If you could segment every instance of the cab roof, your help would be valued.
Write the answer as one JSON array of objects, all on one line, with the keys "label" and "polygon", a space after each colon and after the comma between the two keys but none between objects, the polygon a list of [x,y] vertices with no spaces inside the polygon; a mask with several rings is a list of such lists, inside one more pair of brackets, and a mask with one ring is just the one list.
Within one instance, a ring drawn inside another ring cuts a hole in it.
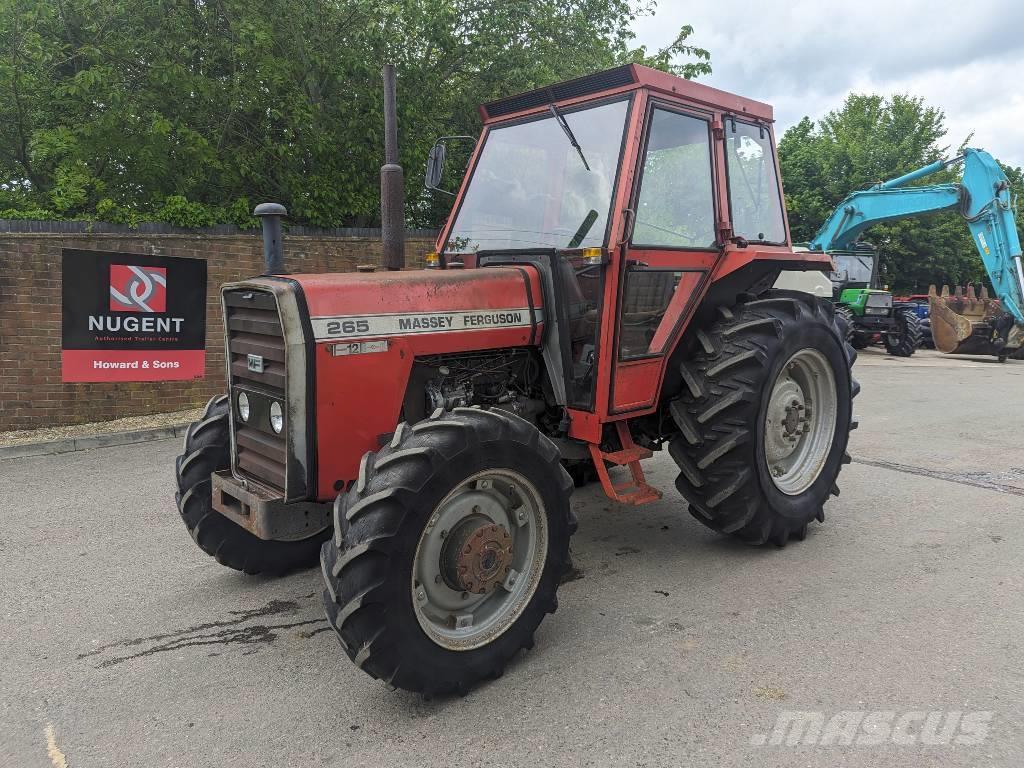
[{"label": "cab roof", "polygon": [[487,103],[479,108],[485,124],[547,108],[550,103],[576,102],[584,98],[645,88],[711,109],[738,116],[746,115],[767,122],[773,122],[773,111],[771,105],[742,97],[674,75],[638,64],[628,64]]}]

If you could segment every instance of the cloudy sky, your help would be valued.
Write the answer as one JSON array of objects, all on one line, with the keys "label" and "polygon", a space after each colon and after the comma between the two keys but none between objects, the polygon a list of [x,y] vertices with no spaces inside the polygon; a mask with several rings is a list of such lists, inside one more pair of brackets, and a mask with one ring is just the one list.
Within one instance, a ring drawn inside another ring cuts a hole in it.
[{"label": "cloudy sky", "polygon": [[660,0],[655,17],[636,21],[638,41],[656,49],[668,44],[680,26],[690,23],[695,29],[692,42],[711,51],[714,73],[700,82],[773,104],[778,127],[783,130],[806,115],[816,118],[840,105],[849,91],[914,94],[946,112],[947,142],[954,149],[973,130],[973,145],[986,149],[1005,163],[1024,167],[1024,0],[931,0],[711,0]]}]

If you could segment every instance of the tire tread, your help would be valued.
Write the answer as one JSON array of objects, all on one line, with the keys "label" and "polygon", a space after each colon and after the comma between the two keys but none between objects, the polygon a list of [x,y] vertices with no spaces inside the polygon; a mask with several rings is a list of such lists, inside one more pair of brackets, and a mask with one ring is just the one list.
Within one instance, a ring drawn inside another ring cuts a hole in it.
[{"label": "tire tread", "polygon": [[[825,300],[795,291],[773,290],[758,298],[742,299],[706,327],[694,330],[689,357],[678,363],[683,385],[668,410],[679,433],[669,442],[669,453],[681,471],[675,483],[695,518],[712,529],[754,544],[785,544],[790,538],[801,539],[810,520],[824,518],[820,504],[808,505],[806,519],[781,514],[772,509],[760,486],[759,475],[752,462],[757,453],[753,444],[759,433],[755,426],[760,405],[761,382],[788,330],[798,323],[819,323],[831,329],[851,368],[857,355],[849,343],[849,329],[844,312]],[[841,458],[829,471],[837,475],[849,455],[845,450],[848,433],[835,437],[842,441]],[[849,375],[851,399],[859,390],[859,384]],[[828,478],[828,487],[838,490],[834,476]],[[847,414],[853,429],[852,410]]]},{"label": "tire tread", "polygon": [[[459,458],[477,452],[482,445],[507,443],[535,452],[555,480],[562,523],[556,527],[564,531],[564,545],[545,566],[561,573],[568,555],[568,540],[577,523],[568,501],[574,483],[562,466],[557,448],[531,424],[505,411],[458,407],[450,411],[435,411],[429,418],[413,425],[399,424],[389,442],[365,463],[366,477],[339,497],[334,507],[335,537],[322,545],[321,570],[326,585],[322,593],[327,617],[349,658],[368,674],[396,687],[432,696],[465,691],[481,679],[501,675],[511,653],[487,661],[483,672],[467,668],[454,677],[443,678],[427,665],[406,664],[402,652],[403,641],[389,620],[389,580],[397,570],[389,555],[401,549],[405,537],[420,533],[408,522],[427,483],[438,473],[451,471],[460,464]],[[542,608],[534,624],[524,627],[520,639],[514,642],[513,653],[532,644],[532,634],[541,617],[557,607],[556,591],[559,579],[542,580],[533,599]],[[519,621],[506,634],[519,630]]]},{"label": "tire tread", "polygon": [[279,575],[298,569],[315,565],[322,541],[331,534],[329,529],[301,541],[269,541],[260,539],[214,510],[212,506],[212,486],[210,477],[213,473],[230,467],[229,401],[227,395],[220,395],[209,400],[202,417],[186,430],[182,454],[175,461],[176,501],[180,515],[192,539],[199,548],[222,565],[249,574],[265,573]]}]

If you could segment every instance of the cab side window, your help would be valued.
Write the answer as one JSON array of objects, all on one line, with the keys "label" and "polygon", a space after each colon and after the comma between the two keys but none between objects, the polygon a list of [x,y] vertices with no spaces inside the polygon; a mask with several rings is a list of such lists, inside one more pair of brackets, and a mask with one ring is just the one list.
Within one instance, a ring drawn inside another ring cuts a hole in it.
[{"label": "cab side window", "polygon": [[709,123],[704,119],[655,107],[652,113],[644,159],[632,239],[633,247],[656,247],[709,249],[715,247],[715,224]]},{"label": "cab side window", "polygon": [[770,134],[766,128],[727,119],[725,131],[725,152],[733,234],[749,241],[785,245],[786,237],[778,179]]}]

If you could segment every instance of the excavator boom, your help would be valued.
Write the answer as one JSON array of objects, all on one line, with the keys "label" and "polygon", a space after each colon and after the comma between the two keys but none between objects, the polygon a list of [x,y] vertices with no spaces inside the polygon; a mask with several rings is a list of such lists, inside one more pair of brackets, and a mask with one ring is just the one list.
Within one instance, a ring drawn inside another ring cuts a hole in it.
[{"label": "excavator boom", "polygon": [[[933,337],[937,348],[944,352],[1006,355],[1024,346],[1024,269],[1008,179],[995,159],[983,150],[967,148],[961,156],[949,161],[939,161],[899,177],[850,194],[827,219],[810,244],[811,250],[833,251],[850,249],[863,232],[877,223],[956,209],[965,219],[999,302],[991,301],[983,287],[980,297],[970,288],[966,300],[958,289],[951,298],[947,287],[940,296],[932,287],[930,298]],[[963,175],[960,183],[906,187],[908,183],[930,175],[957,162],[963,162]]]}]

